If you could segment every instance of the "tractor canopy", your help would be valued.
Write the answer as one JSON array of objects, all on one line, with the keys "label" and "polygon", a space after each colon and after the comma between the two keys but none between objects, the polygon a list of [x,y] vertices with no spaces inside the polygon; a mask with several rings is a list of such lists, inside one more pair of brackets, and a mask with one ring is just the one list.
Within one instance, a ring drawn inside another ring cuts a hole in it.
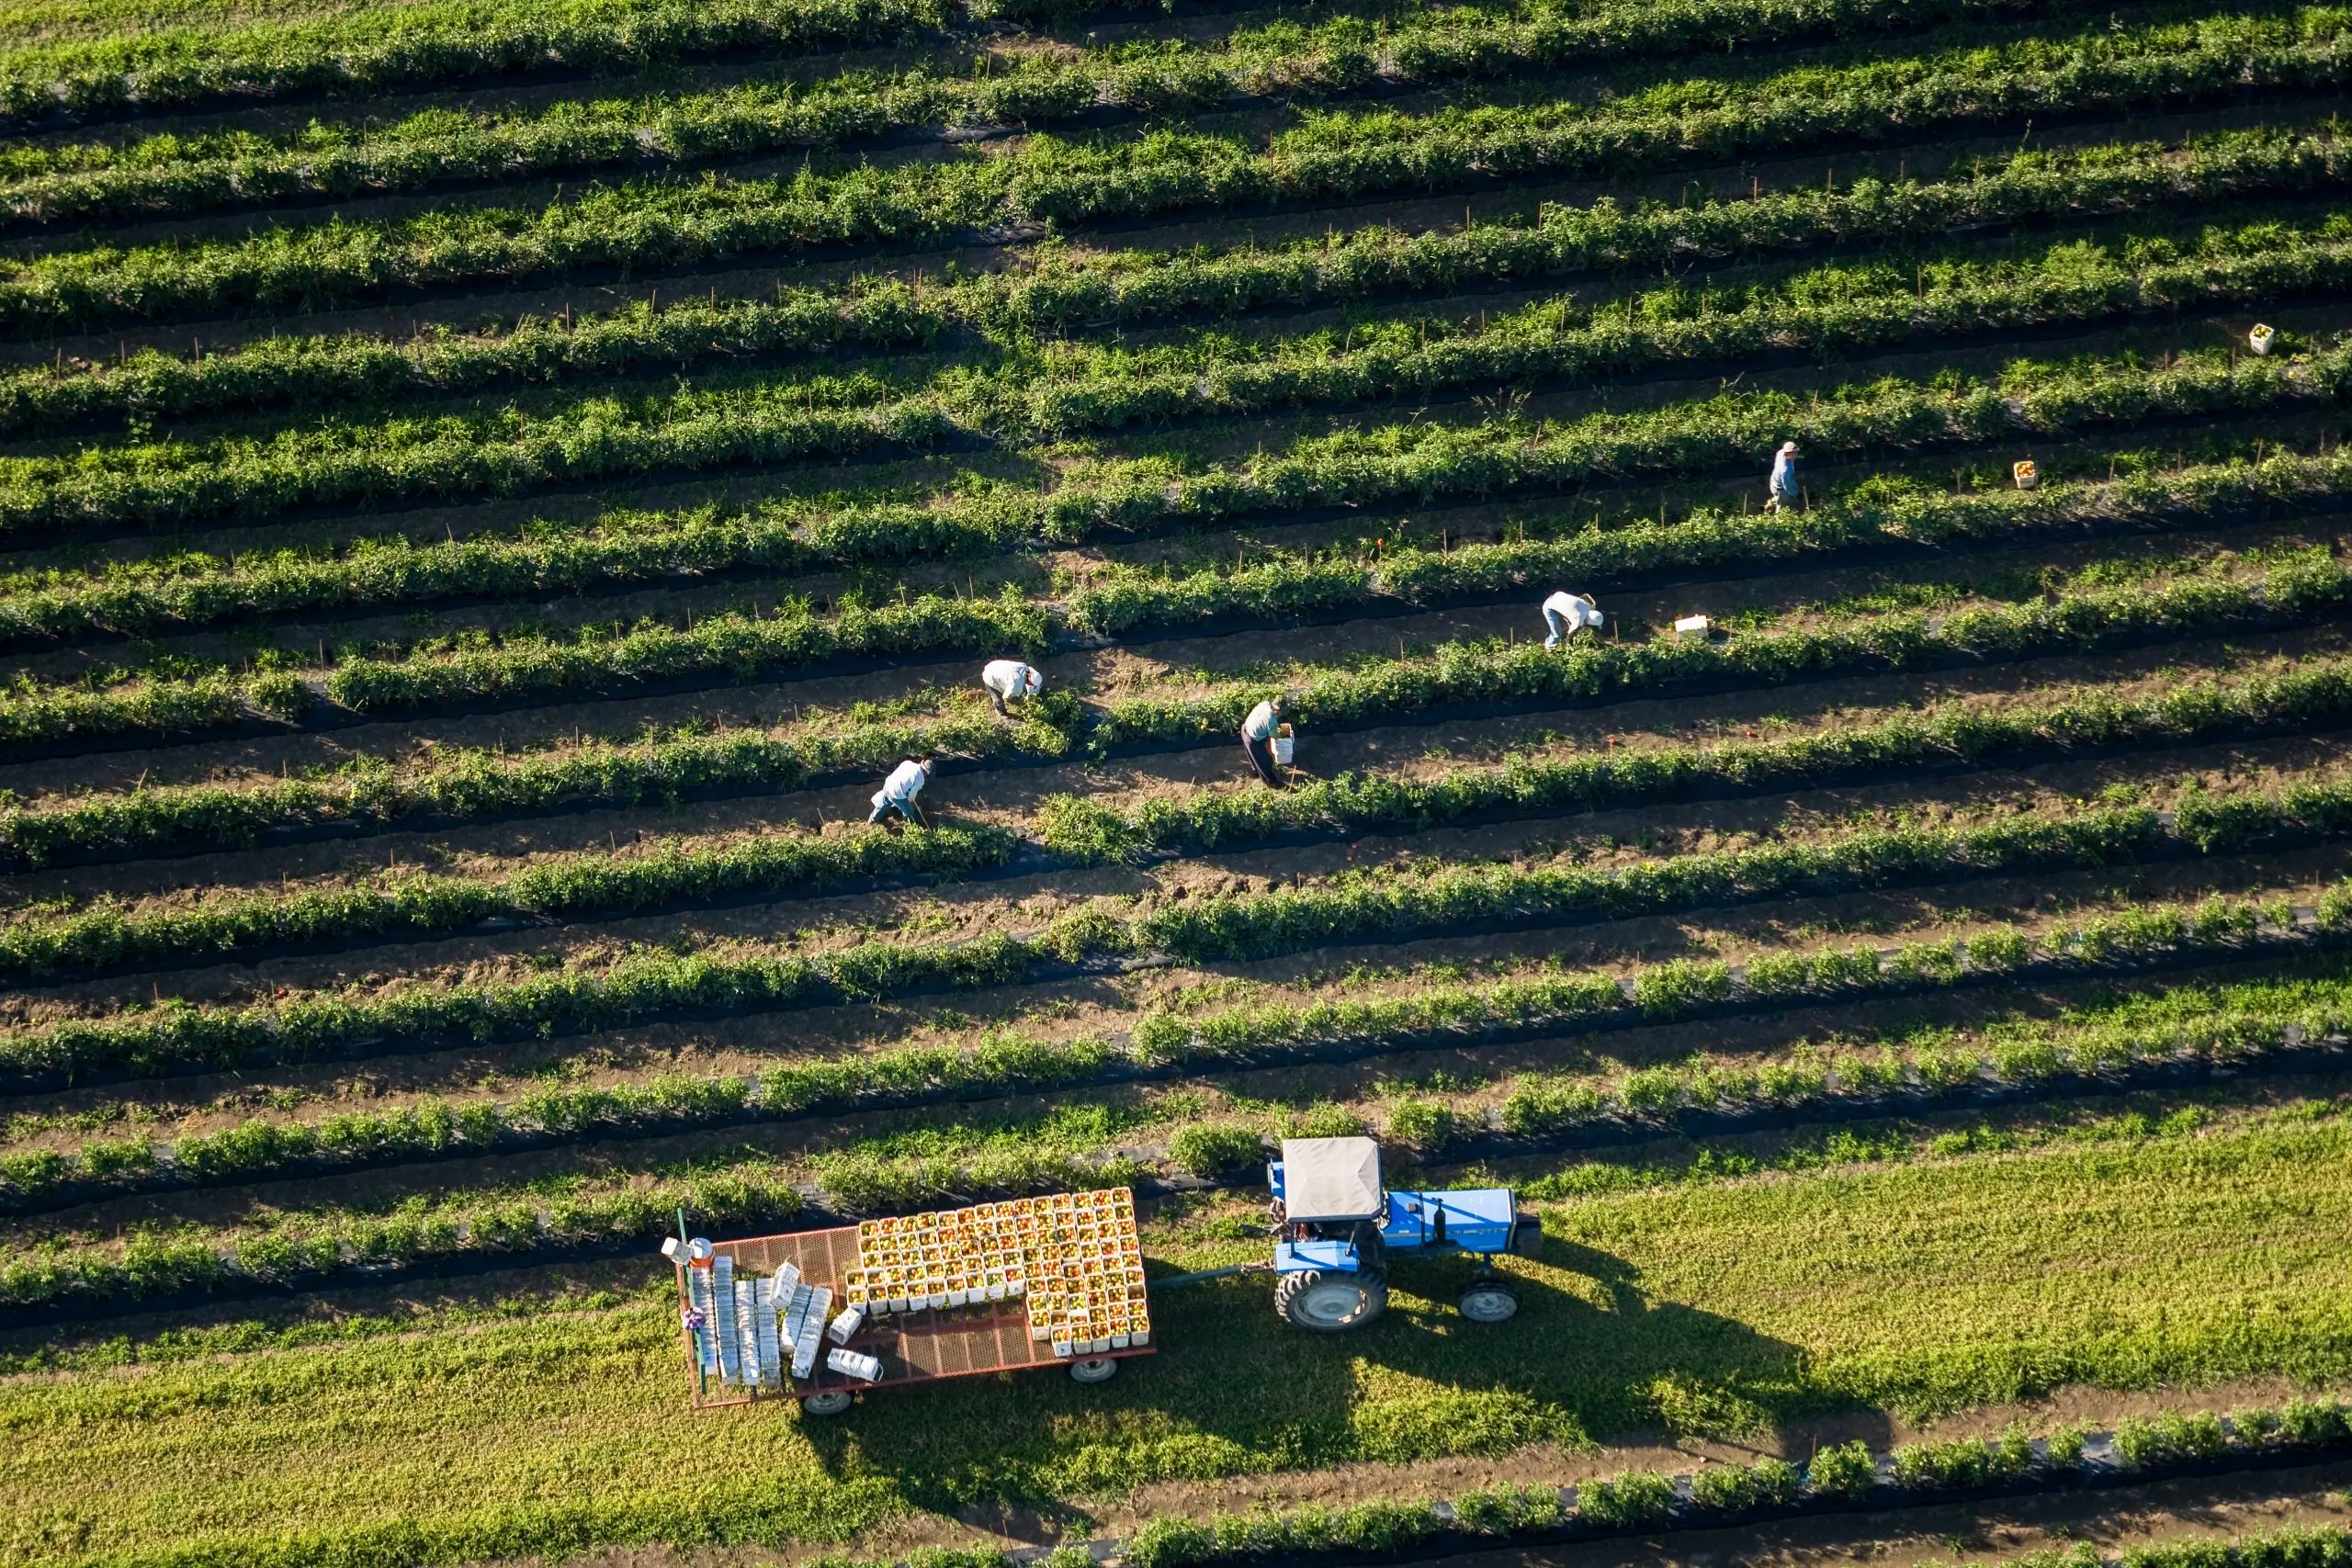
[{"label": "tractor canopy", "polygon": [[1269,1168],[1270,1187],[1290,1222],[1303,1224],[1343,1223],[1381,1219],[1385,1208],[1381,1184],[1378,1144],[1368,1136],[1283,1140],[1281,1159]]}]

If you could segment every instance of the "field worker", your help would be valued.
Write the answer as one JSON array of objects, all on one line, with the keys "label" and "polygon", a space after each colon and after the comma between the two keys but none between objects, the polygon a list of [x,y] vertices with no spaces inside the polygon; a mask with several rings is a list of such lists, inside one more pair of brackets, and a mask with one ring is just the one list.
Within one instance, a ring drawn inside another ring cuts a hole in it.
[{"label": "field worker", "polygon": [[1240,735],[1245,753],[1262,782],[1271,788],[1283,788],[1283,783],[1274,762],[1272,746],[1280,727],[1283,705],[1283,698],[1277,696],[1260,702],[1250,713],[1241,725]]},{"label": "field worker", "polygon": [[981,674],[981,683],[997,713],[1009,716],[1008,701],[1035,697],[1042,691],[1045,682],[1044,674],[1024,662],[1012,660],[997,660],[986,665]]},{"label": "field worker", "polygon": [[1797,467],[1797,445],[1792,440],[1783,443],[1776,455],[1768,480],[1767,513],[1796,509],[1801,502]]},{"label": "field worker", "polygon": [[1547,650],[1557,649],[1562,642],[1571,637],[1579,630],[1589,627],[1597,630],[1603,623],[1604,617],[1591,599],[1564,591],[1554,592],[1543,604],[1542,609],[1548,629],[1544,646]]},{"label": "field worker", "polygon": [[872,798],[873,810],[868,823],[880,823],[893,808],[908,822],[922,828],[928,828],[917,798],[927,783],[932,765],[932,758],[924,757],[904,759],[886,779],[881,788]]}]

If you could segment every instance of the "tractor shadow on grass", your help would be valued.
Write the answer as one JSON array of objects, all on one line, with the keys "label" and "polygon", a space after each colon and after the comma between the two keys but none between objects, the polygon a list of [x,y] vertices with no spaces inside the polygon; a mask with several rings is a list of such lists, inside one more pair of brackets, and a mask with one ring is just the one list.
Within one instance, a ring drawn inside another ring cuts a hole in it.
[{"label": "tractor shadow on grass", "polygon": [[1635,1267],[1605,1252],[1547,1237],[1541,1258],[1504,1262],[1522,1303],[1517,1317],[1499,1325],[1462,1318],[1454,1301],[1476,1269],[1470,1258],[1401,1260],[1391,1269],[1392,1301],[1385,1318],[1348,1335],[1313,1336],[1276,1319],[1268,1276],[1249,1276],[1161,1292],[1153,1298],[1159,1353],[1128,1362],[1110,1384],[1082,1388],[1051,1369],[876,1395],[845,1419],[804,1424],[821,1463],[837,1478],[885,1476],[912,1505],[1020,1539],[1045,1540],[1076,1516],[1060,1499],[1125,1491],[1136,1484],[1460,1454],[1498,1455],[1532,1444],[1679,1434],[1768,1442],[1774,1427],[1834,1403],[1806,1379],[1804,1351],[1722,1315],[1645,1293]]}]

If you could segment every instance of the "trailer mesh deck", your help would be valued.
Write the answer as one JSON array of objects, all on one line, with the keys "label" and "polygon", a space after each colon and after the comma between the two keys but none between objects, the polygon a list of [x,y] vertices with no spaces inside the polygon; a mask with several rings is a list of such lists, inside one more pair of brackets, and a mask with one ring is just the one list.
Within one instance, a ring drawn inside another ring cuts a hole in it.
[{"label": "trailer mesh deck", "polygon": [[[867,1323],[848,1348],[880,1359],[884,1375],[873,1385],[832,1371],[820,1355],[813,1375],[781,1390],[754,1390],[695,1382],[696,1406],[731,1405],[841,1389],[854,1391],[1052,1365],[1065,1366],[1069,1360],[1055,1356],[1048,1343],[1032,1339],[1025,1303],[1016,1301],[887,1316]],[[714,1256],[730,1256],[737,1269],[769,1276],[789,1262],[808,1283],[839,1288],[844,1272],[858,1263],[858,1233],[853,1226],[714,1243]],[[1109,1351],[1121,1358],[1151,1353],[1152,1346]],[[685,1269],[677,1269],[681,1303],[687,1303]]]}]

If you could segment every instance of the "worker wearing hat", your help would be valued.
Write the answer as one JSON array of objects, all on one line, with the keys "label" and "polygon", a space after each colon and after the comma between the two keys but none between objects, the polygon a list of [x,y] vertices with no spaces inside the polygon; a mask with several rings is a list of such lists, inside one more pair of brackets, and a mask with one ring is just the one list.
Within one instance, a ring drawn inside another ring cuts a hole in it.
[{"label": "worker wearing hat", "polygon": [[1042,690],[1046,680],[1041,672],[1024,662],[1012,660],[997,660],[987,664],[981,673],[980,682],[997,713],[1009,716],[1008,702],[1035,697]]},{"label": "worker wearing hat", "polygon": [[1240,738],[1245,753],[1261,780],[1270,788],[1283,788],[1273,757],[1273,739],[1279,731],[1285,700],[1277,695],[1261,702],[1252,708],[1240,727]]},{"label": "worker wearing hat", "polygon": [[1768,480],[1767,513],[1798,509],[1801,503],[1797,462],[1798,448],[1794,440],[1783,442],[1776,456]]},{"label": "worker wearing hat", "polygon": [[1578,631],[1589,627],[1597,630],[1604,622],[1604,616],[1591,599],[1564,590],[1554,593],[1543,603],[1542,611],[1548,631],[1544,645],[1547,649],[1555,649]]},{"label": "worker wearing hat", "polygon": [[927,783],[933,761],[928,757],[904,759],[885,780],[880,790],[873,796],[869,823],[881,823],[893,809],[908,822],[919,828],[929,828],[918,801],[918,796]]}]

